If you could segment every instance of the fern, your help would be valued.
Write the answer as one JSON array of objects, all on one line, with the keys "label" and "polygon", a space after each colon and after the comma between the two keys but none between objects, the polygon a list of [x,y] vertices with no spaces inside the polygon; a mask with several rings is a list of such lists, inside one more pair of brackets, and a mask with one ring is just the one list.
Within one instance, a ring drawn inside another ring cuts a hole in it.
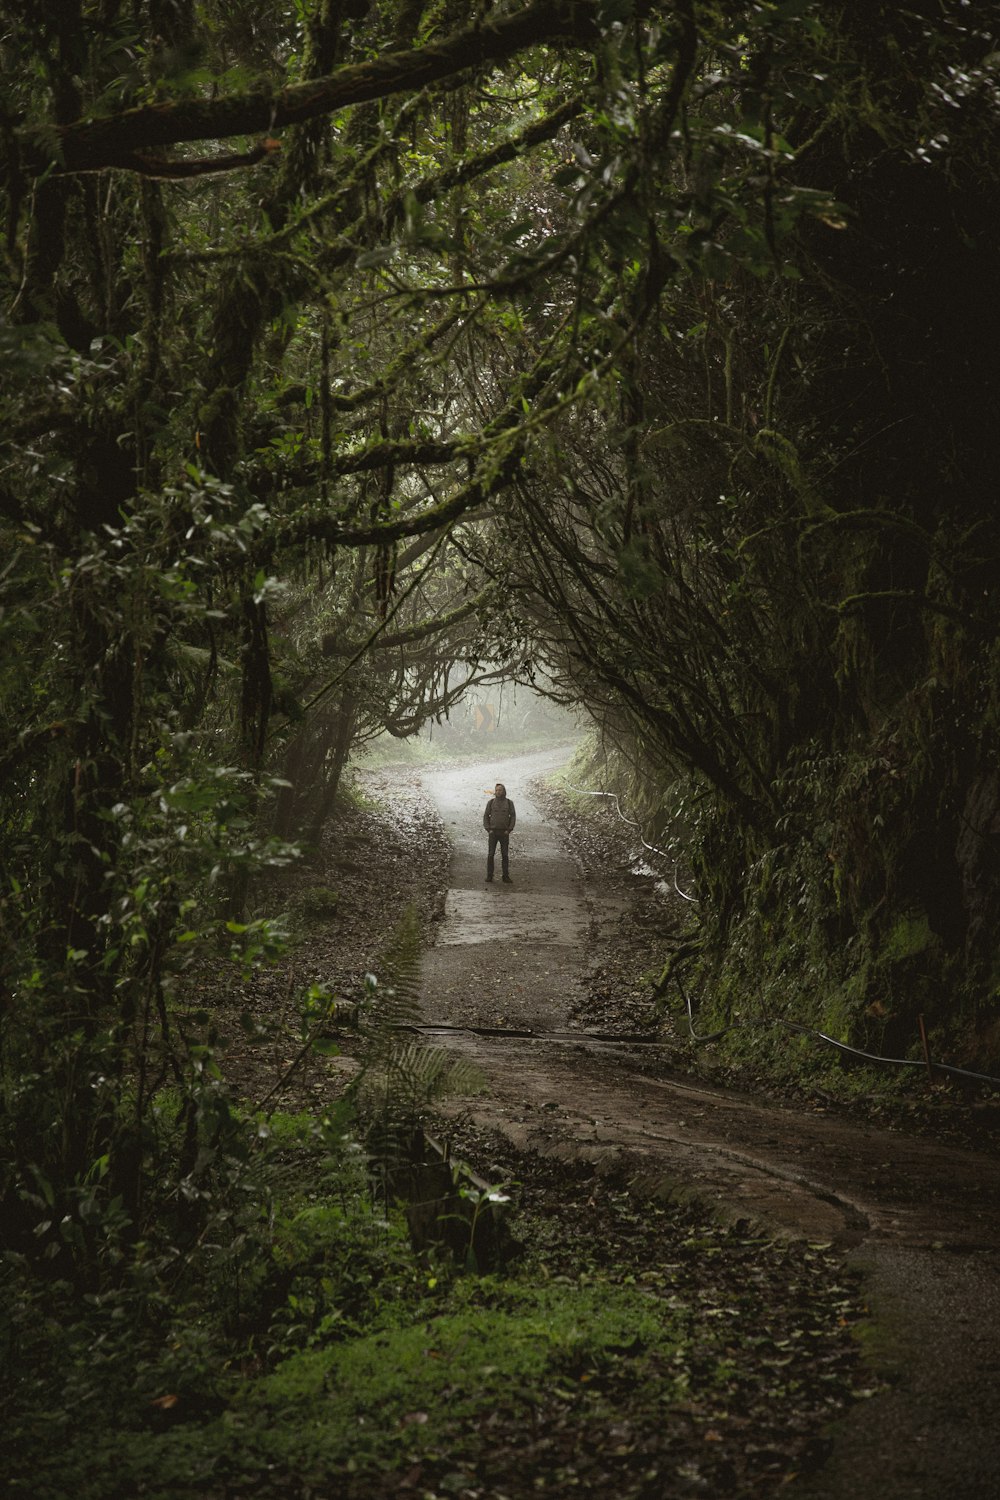
[{"label": "fern", "polygon": [[416,1039],[395,1042],[380,1067],[372,1068],[366,1083],[366,1092],[381,1099],[383,1111],[414,1121],[423,1118],[433,1104],[442,1098],[475,1091],[483,1085],[482,1074],[475,1064],[438,1046],[428,1046]]},{"label": "fern", "polygon": [[420,992],[421,985],[422,936],[416,910],[411,904],[404,912],[382,959],[382,984],[372,987],[365,1017],[365,1029],[373,1041],[386,1036],[396,1028],[420,1024],[422,1017]]},{"label": "fern", "polygon": [[360,1030],[363,1043],[363,1065],[351,1089],[368,1149],[383,1171],[390,1171],[401,1162],[412,1159],[414,1144],[441,1099],[480,1090],[485,1080],[474,1063],[439,1046],[428,1046],[416,1037],[402,1035],[403,1029],[418,1026],[422,1019],[420,998],[422,942],[419,920],[412,905],[404,912],[382,961],[382,982],[372,979],[361,1017]]}]

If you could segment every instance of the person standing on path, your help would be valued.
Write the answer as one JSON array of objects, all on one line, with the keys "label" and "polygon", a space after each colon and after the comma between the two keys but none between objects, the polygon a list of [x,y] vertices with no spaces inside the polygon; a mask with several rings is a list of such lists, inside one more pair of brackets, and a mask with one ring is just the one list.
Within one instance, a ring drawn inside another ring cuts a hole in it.
[{"label": "person standing on path", "polygon": [[483,818],[483,826],[489,836],[486,882],[492,882],[494,878],[495,851],[499,843],[501,853],[503,882],[512,884],[509,872],[509,836],[515,825],[516,813],[513,802],[507,798],[505,785],[501,782],[496,782],[494,795],[487,804]]}]

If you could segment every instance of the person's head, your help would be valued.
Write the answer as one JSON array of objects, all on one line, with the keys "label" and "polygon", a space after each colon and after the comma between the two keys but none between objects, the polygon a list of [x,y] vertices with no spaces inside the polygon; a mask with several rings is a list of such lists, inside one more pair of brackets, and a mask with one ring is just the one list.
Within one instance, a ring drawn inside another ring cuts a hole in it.
[{"label": "person's head", "polygon": [[499,798],[506,798],[506,789],[504,784],[498,781],[495,786],[495,796]]}]

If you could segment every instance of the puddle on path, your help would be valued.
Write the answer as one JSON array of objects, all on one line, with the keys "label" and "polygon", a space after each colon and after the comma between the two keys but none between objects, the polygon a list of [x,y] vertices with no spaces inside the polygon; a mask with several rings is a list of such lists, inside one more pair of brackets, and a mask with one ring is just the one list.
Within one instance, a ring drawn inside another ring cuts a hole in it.
[{"label": "puddle on path", "polygon": [[450,890],[447,894],[444,921],[437,938],[438,946],[491,943],[501,936],[504,942],[518,938],[575,948],[584,940],[586,928],[586,912],[581,922],[580,904],[571,899],[555,897],[536,891],[504,891],[499,905],[493,892]]}]

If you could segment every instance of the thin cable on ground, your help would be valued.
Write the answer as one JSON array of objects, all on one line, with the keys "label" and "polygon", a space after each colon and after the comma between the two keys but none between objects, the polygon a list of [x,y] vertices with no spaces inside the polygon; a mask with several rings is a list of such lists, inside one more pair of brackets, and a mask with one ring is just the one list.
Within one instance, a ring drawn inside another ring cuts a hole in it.
[{"label": "thin cable on ground", "polygon": [[929,1068],[953,1076],[971,1079],[1000,1089],[1000,1078],[946,1064],[932,1059],[929,1064],[923,1059],[897,1058],[874,1054],[852,1046],[808,1026],[779,1018],[754,1017],[737,1020],[711,1033],[700,1035],[695,1031],[691,999],[678,977],[676,983],[685,1003],[691,1039],[698,1044],[717,1041],[732,1031],[745,1028],[777,1026],[801,1035],[813,1037],[839,1051],[871,1063],[903,1067]]},{"label": "thin cable on ground", "polygon": [[[741,1019],[707,1035],[698,1035],[695,1030],[691,1000],[678,976],[676,982],[686,1005],[688,1025],[691,1039],[698,1044],[716,1041],[736,1029],[777,1026],[798,1034],[809,1036],[841,1052],[875,1064],[903,1067],[930,1068],[952,1076],[969,1079],[1000,1089],[1000,1078],[932,1060],[889,1057],[871,1053],[849,1045],[806,1025],[777,1018],[755,1017]],[[580,788],[567,782],[568,787],[579,794],[611,798],[622,821],[638,829],[643,848],[666,859],[673,859],[672,855],[648,843],[643,836],[640,824],[623,813],[617,793]],[[698,899],[682,891],[677,883],[677,863],[674,858],[674,888],[683,899],[697,904]]]},{"label": "thin cable on ground", "polygon": [[598,791],[580,788],[567,782],[568,787],[579,794],[612,799],[619,817],[623,822],[638,829],[640,841],[644,848],[654,854],[673,862],[673,886],[678,895],[690,903],[698,904],[699,898],[694,897],[682,890],[679,886],[677,879],[678,863],[673,855],[647,842],[644,837],[641,823],[623,814],[618,794],[607,791]]}]

